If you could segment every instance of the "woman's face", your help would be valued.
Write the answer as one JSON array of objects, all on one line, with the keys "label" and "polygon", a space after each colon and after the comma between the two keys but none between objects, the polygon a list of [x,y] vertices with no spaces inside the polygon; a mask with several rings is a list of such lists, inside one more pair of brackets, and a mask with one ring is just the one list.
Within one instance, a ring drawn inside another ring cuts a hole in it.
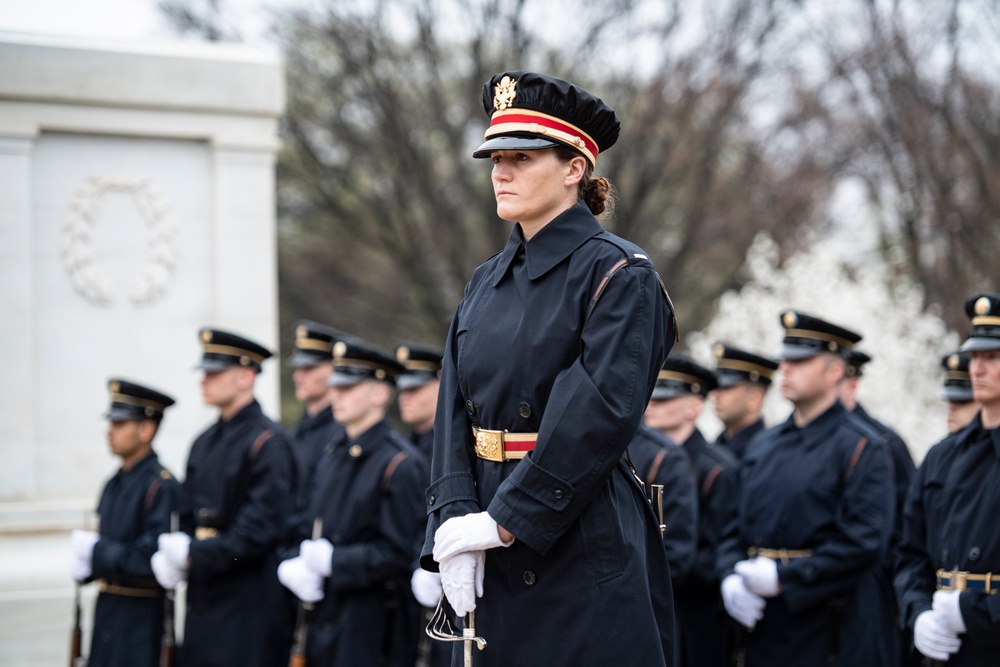
[{"label": "woman's face", "polygon": [[526,151],[508,150],[492,151],[491,156],[493,164],[492,179],[499,218],[513,222],[521,222],[522,226],[535,227],[546,224],[560,213],[575,204],[577,199],[577,185],[585,172],[586,160],[582,156],[567,162],[560,161],[552,148]]}]

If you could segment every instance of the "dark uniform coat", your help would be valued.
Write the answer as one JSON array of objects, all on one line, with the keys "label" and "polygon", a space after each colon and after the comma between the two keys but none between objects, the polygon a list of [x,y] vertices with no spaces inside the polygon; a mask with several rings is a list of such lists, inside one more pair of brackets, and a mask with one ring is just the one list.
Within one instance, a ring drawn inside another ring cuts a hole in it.
[{"label": "dark uniform coat", "polygon": [[300,490],[300,500],[303,506],[308,503],[308,499],[311,492],[312,482],[317,466],[326,446],[331,443],[336,443],[346,438],[343,426],[333,419],[332,411],[328,406],[310,417],[305,411],[290,435],[294,446],[299,474],[297,479]]},{"label": "dark uniform coat", "polygon": [[784,667],[826,665],[879,667],[893,664],[895,626],[883,585],[884,571],[879,564],[888,546],[893,520],[893,489],[888,451],[878,432],[837,403],[804,427],[798,428],[791,417],[784,424],[765,431],[752,441],[739,473],[736,512],[726,528],[719,551],[720,578],[732,573],[735,562],[748,558],[749,547],[813,551],[811,556],[777,564],[781,594],[768,600],[763,617],[752,633],[741,634],[747,667],[762,666]]},{"label": "dark uniform coat", "polygon": [[[663,665],[672,653],[672,610],[668,570],[658,524],[633,475],[621,459],[642,417],[656,375],[675,338],[671,312],[652,264],[640,249],[604,231],[583,203],[579,203],[551,221],[527,243],[516,224],[503,251],[476,269],[452,322],[444,354],[430,487],[427,492],[429,520],[421,565],[435,571],[431,555],[435,530],[447,519],[484,510],[517,537],[512,546],[486,551],[484,595],[477,603],[477,629],[489,644],[474,657],[478,665]],[[471,427],[538,434],[534,451],[523,459],[497,463],[476,457]],[[608,271],[622,259],[628,263],[612,276],[588,319],[588,307]]]},{"label": "dark uniform coat", "polygon": [[682,664],[688,667],[702,666],[721,667],[726,661],[728,617],[722,606],[719,583],[716,573],[716,557],[720,538],[735,506],[735,483],[739,464],[735,456],[723,448],[708,443],[699,430],[695,429],[683,444],[683,448],[692,462],[695,472],[699,505],[698,544],[695,562],[690,575],[676,593],[677,609],[682,639]]},{"label": "dark uniform coat", "polygon": [[765,429],[765,425],[762,419],[759,419],[735,434],[731,439],[727,439],[724,433],[720,434],[717,438],[714,444],[728,450],[735,456],[737,460],[742,460],[745,455],[747,446],[754,436]]},{"label": "dark uniform coat", "polygon": [[422,453],[428,462],[431,460],[433,451],[434,430],[433,428],[423,433],[411,432],[409,439],[412,444]]},{"label": "dark uniform coat", "polygon": [[127,471],[121,469],[108,481],[101,496],[97,511],[100,517],[100,539],[95,545],[92,558],[92,577],[103,580],[125,594],[101,593],[97,599],[91,648],[87,664],[95,667],[127,665],[138,667],[158,665],[163,623],[164,596],[151,571],[150,558],[157,549],[158,535],[170,531],[170,516],[177,508],[181,486],[159,462],[156,454],[152,453]]},{"label": "dark uniform coat", "polygon": [[[292,633],[291,597],[276,579],[278,542],[287,537],[287,525],[295,503],[295,462],[291,444],[281,428],[265,416],[255,400],[227,421],[219,420],[197,438],[191,447],[183,489],[181,519],[182,530],[197,536],[191,542],[183,655],[185,667],[270,666],[287,664]],[[199,540],[195,528],[209,529],[218,531],[216,536]]]},{"label": "dark uniform coat", "polygon": [[309,522],[299,528],[295,543],[310,537],[313,518],[322,518],[322,535],[333,544],[332,573],[325,581],[324,598],[316,604],[310,622],[307,652],[308,664],[338,667],[393,665],[413,667],[419,635],[420,610],[410,590],[410,579],[425,521],[423,497],[429,471],[424,457],[392,430],[388,422],[384,420],[353,440],[345,440],[328,447],[321,461],[307,515]]},{"label": "dark uniform coat", "polygon": [[[965,571],[980,574],[1000,572],[1000,531],[996,528],[1000,511],[1000,429],[987,430],[982,427],[980,415],[968,425],[947,437],[929,450],[914,479],[905,506],[903,538],[895,584],[901,612],[908,627],[912,629],[917,616],[931,607],[938,569]],[[961,635],[962,647],[945,663],[949,667],[978,667],[1000,663],[1000,595],[966,590],[960,597],[960,609],[968,631]]]}]

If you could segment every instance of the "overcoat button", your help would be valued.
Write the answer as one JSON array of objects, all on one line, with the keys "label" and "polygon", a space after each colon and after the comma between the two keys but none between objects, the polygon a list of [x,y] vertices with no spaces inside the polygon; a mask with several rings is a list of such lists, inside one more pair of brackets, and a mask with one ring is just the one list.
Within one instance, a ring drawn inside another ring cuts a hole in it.
[{"label": "overcoat button", "polygon": [[434,504],[436,500],[436,496],[435,495],[431,495],[428,499],[428,505],[432,505]]},{"label": "overcoat button", "polygon": [[525,402],[521,402],[519,405],[519,413],[522,418],[527,418],[531,416],[531,408],[529,404]]},{"label": "overcoat button", "polygon": [[564,495],[562,490],[560,489],[554,489],[553,493],[556,499],[561,499]]},{"label": "overcoat button", "polygon": [[534,586],[536,582],[536,576],[534,572],[530,570],[526,570],[524,573],[523,578],[524,581],[527,586]]},{"label": "overcoat button", "polygon": [[470,416],[474,416],[476,413],[476,406],[471,400],[467,400],[466,405],[467,411]]},{"label": "overcoat button", "polygon": [[980,548],[976,547],[972,547],[969,552],[969,556],[970,560],[974,561],[978,560],[981,554]]}]

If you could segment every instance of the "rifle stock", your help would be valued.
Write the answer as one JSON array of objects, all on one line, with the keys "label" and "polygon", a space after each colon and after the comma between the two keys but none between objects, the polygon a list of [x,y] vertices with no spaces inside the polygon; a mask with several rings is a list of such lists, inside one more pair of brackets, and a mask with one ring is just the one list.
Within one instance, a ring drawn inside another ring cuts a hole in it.
[{"label": "rifle stock", "polygon": [[[289,660],[289,667],[307,667],[306,653],[308,634],[308,620],[307,613],[312,610],[314,604],[306,602],[300,602],[295,629],[292,649]],[[322,535],[322,518],[315,517],[312,528],[312,539],[319,539]]]},{"label": "rifle stock", "polygon": [[82,640],[81,617],[80,584],[76,582],[75,589],[75,607],[74,622],[71,634],[71,645],[69,661],[69,667],[75,667],[82,662]]},{"label": "rifle stock", "polygon": [[[175,594],[173,590],[165,590],[164,602],[163,633],[161,639],[161,645],[159,667],[173,667],[175,659],[176,644],[175,621]],[[179,516],[175,510],[170,516],[170,532],[175,532],[179,530]]]}]

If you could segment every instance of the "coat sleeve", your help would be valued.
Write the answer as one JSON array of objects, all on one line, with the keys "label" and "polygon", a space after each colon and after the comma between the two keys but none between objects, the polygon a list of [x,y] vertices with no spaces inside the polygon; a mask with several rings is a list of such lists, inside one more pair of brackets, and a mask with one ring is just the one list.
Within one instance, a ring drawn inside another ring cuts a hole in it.
[{"label": "coat sleeve", "polygon": [[697,553],[698,531],[698,506],[693,473],[686,455],[677,447],[666,456],[654,483],[663,484],[663,511],[665,530],[663,537],[672,582],[675,587],[684,581],[694,566]]},{"label": "coat sleeve", "polygon": [[328,590],[341,591],[367,588],[394,575],[409,572],[412,568],[415,542],[424,525],[425,517],[423,497],[427,476],[426,468],[418,456],[408,455],[397,466],[386,486],[379,507],[378,534],[374,539],[343,544],[334,543],[331,574],[326,583]]},{"label": "coat sleeve", "polygon": [[153,577],[149,559],[157,549],[158,535],[170,530],[170,515],[177,509],[180,490],[178,482],[172,478],[168,479],[155,478],[151,481],[142,515],[141,533],[135,541],[123,542],[102,537],[95,545],[92,560],[93,577],[100,578],[119,576],[123,575],[133,577]]},{"label": "coat sleeve", "polygon": [[[719,470],[712,483],[711,488],[703,499],[702,512],[706,515],[700,518],[699,524],[703,533],[701,542],[696,551],[696,557],[691,574],[691,581],[702,587],[715,587],[719,580],[715,578],[716,560],[722,539],[736,504],[736,491],[738,470],[719,463]],[[697,489],[698,493],[703,493],[704,489]]]},{"label": "coat sleeve", "polygon": [[924,491],[934,483],[929,474],[933,467],[936,453],[932,447],[913,479],[904,505],[901,542],[898,546],[898,560],[894,582],[894,586],[901,616],[905,624],[910,628],[919,614],[931,608],[933,594],[936,588],[935,567],[928,554]]},{"label": "coat sleeve", "polygon": [[249,457],[246,488],[242,501],[231,523],[216,537],[190,543],[190,574],[200,576],[230,571],[235,566],[263,559],[278,543],[287,528],[287,520],[295,506],[294,463],[290,443],[280,430],[262,445],[256,455]]},{"label": "coat sleeve", "polygon": [[[892,530],[893,510],[895,501],[889,457],[884,440],[871,438],[850,474],[837,507],[833,533],[826,541],[814,548],[812,556],[792,561],[786,565],[778,563],[778,575],[786,602],[793,613],[846,592],[853,588],[872,566],[878,563],[888,545]],[[845,472],[849,464],[845,461]]]},{"label": "coat sleeve", "polygon": [[488,509],[491,516],[525,545],[544,555],[581,514],[608,479],[637,429],[659,368],[674,338],[669,307],[651,263],[640,261],[616,272],[582,331],[580,356],[555,379],[540,427],[534,451],[526,456],[499,488]]}]

